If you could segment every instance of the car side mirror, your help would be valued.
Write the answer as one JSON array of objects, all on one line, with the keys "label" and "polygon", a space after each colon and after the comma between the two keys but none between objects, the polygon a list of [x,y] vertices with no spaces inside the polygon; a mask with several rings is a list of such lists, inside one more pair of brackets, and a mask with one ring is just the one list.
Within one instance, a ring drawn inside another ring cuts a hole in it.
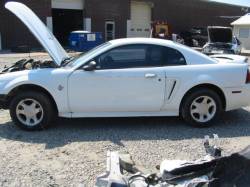
[{"label": "car side mirror", "polygon": [[83,69],[86,71],[94,71],[96,68],[96,62],[95,61],[91,61],[91,62],[84,66]]}]

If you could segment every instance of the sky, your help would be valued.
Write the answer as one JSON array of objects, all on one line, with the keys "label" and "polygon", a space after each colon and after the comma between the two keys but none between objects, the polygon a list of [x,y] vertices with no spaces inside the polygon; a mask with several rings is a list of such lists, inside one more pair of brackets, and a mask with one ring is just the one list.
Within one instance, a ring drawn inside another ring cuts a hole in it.
[{"label": "sky", "polygon": [[215,1],[220,2],[233,4],[246,6],[250,7],[250,0],[212,0]]}]

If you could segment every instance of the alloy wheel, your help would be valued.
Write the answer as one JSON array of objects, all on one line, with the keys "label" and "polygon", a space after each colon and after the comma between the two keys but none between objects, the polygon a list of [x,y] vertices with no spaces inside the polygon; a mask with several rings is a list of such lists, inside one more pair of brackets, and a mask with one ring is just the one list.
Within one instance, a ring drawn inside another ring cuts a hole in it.
[{"label": "alloy wheel", "polygon": [[35,126],[40,123],[43,119],[44,115],[44,111],[43,108],[39,102],[33,99],[22,99],[18,104],[16,108],[16,115],[19,121],[25,125],[28,126]]},{"label": "alloy wheel", "polygon": [[211,121],[209,120],[213,119],[216,113],[216,108],[217,110],[216,103],[213,98],[212,98],[208,96],[201,96],[197,98],[191,103],[190,110],[192,118],[197,122],[201,123],[205,123]]}]

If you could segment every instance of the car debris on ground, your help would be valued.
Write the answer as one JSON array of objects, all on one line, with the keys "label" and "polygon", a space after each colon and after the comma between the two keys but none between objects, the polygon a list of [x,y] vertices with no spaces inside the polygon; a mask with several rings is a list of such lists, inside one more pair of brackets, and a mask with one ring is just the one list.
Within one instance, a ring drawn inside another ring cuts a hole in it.
[{"label": "car debris on ground", "polygon": [[[221,153],[222,149],[217,145],[215,144],[211,146],[209,142],[209,136],[205,136],[204,144],[207,154],[205,158],[194,161],[180,160],[165,160],[156,168],[160,169],[157,173],[147,174],[137,168],[134,162],[129,154],[120,154],[117,152],[108,152],[107,157],[107,169],[106,173],[98,177],[97,176],[95,187],[176,187],[205,187],[209,186],[212,187],[235,186],[247,187],[250,183],[250,146],[249,146],[239,153],[235,153],[229,156],[222,156]],[[215,142],[218,142],[218,135],[214,135]]]}]

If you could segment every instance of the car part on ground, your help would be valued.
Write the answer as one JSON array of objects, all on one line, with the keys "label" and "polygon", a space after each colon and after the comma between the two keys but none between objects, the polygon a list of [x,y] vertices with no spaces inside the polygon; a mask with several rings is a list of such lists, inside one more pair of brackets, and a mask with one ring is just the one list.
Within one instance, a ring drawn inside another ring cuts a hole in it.
[{"label": "car part on ground", "polygon": [[[250,167],[250,146],[238,153],[233,154],[229,156],[223,156],[222,158],[221,151],[222,149],[217,145],[218,141],[218,136],[214,134],[214,145],[211,146],[209,142],[209,136],[205,136],[204,146],[207,154],[205,158],[194,161],[176,160],[165,160],[160,164],[162,165],[155,167],[161,171],[151,174],[146,174],[141,170],[136,167],[134,162],[129,159],[124,159],[124,154],[119,155],[119,152],[108,152],[107,165],[107,169],[106,173],[98,177],[97,176],[95,187],[175,187],[173,186],[184,187],[188,186],[191,187],[202,187],[211,186],[209,187],[239,186],[248,187],[250,180],[250,175],[249,171]],[[125,158],[131,158],[128,154]]]},{"label": "car part on ground", "polygon": [[241,44],[239,40],[235,37],[233,35],[232,28],[228,27],[210,26],[208,28],[208,43],[206,43],[203,47],[202,52],[208,55],[221,54],[240,54],[241,50]]}]

